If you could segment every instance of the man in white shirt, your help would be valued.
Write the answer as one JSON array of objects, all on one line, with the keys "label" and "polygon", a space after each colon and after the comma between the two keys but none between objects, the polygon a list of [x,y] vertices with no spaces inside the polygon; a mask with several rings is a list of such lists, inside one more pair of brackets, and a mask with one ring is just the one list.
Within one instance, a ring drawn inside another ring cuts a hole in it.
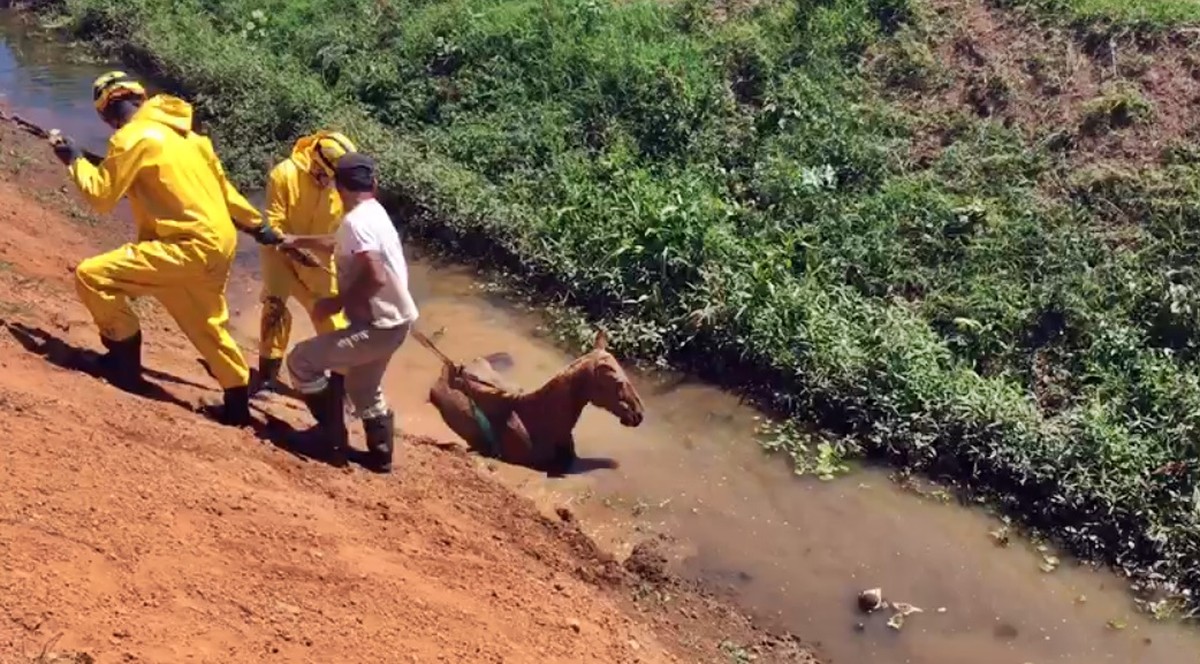
[{"label": "man in white shirt", "polygon": [[363,424],[368,446],[367,468],[384,474],[391,471],[393,454],[394,414],[387,405],[380,384],[392,356],[400,347],[419,314],[408,288],[408,272],[399,236],[387,212],[375,197],[376,188],[375,163],[363,153],[348,153],[338,162],[333,176],[346,213],[334,236],[285,236],[283,245],[333,253],[338,281],[338,295],[315,302],[313,314],[320,319],[344,310],[350,326],[345,329],[323,334],[297,344],[286,361],[295,388],[303,394],[333,465],[345,466],[348,440],[343,404],[347,397]]}]

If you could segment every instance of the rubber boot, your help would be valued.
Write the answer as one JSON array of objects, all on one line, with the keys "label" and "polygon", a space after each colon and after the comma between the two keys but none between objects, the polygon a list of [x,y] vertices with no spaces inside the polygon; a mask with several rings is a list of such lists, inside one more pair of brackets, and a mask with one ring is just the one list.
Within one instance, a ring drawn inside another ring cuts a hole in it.
[{"label": "rubber boot", "polygon": [[344,401],[344,377],[339,374],[333,374],[329,379],[327,388],[318,393],[304,396],[304,401],[318,424],[313,432],[319,439],[329,463],[336,467],[343,467],[347,464],[348,434],[345,420]]},{"label": "rubber boot", "polygon": [[142,374],[141,350],[142,346],[142,335],[140,331],[126,340],[116,341],[101,337],[101,342],[108,351],[100,360],[100,365],[108,381],[120,389],[132,392],[140,392],[146,387]]},{"label": "rubber boot", "polygon": [[280,393],[280,388],[279,377],[283,362],[282,358],[275,358],[261,357],[259,361],[259,370],[258,383],[254,393],[267,392]]},{"label": "rubber boot", "polygon": [[250,391],[248,385],[224,390],[222,404],[203,404],[200,411],[210,418],[226,426],[242,427],[251,424],[251,419],[249,405],[249,397]]},{"label": "rubber boot", "polygon": [[365,465],[370,471],[387,474],[391,472],[394,452],[394,413],[390,411],[382,416],[363,420],[363,425],[368,451]]}]

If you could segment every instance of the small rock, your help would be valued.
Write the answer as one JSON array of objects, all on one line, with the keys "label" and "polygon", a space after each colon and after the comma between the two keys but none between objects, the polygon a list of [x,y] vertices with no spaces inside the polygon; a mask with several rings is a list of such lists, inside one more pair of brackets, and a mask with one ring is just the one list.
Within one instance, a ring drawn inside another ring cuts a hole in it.
[{"label": "small rock", "polygon": [[580,633],[582,628],[580,622],[576,619],[572,618],[567,620],[567,625],[570,629],[576,633]]}]

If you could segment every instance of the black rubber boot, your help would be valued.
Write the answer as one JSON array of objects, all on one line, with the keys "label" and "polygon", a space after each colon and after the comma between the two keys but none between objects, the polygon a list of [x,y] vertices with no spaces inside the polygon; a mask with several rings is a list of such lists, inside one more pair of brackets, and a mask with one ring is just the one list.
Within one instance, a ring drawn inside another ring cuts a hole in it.
[{"label": "black rubber boot", "polygon": [[343,467],[347,464],[348,434],[345,420],[344,401],[344,378],[339,374],[333,374],[329,379],[326,389],[318,393],[304,396],[304,400],[317,423],[314,433],[320,440],[321,445],[324,449],[328,462],[335,467]]},{"label": "black rubber boot", "polygon": [[259,373],[255,393],[264,392],[269,392],[280,393],[280,388],[279,377],[283,362],[282,358],[272,358],[262,357],[259,361]]},{"label": "black rubber boot", "polygon": [[101,341],[108,352],[100,360],[100,366],[109,382],[120,389],[132,392],[140,392],[146,387],[142,374],[141,350],[142,346],[142,335],[140,331],[126,340],[116,341],[101,337]]},{"label": "black rubber boot", "polygon": [[389,411],[386,415],[363,420],[363,425],[368,451],[365,465],[369,470],[379,473],[391,473],[394,451],[394,413]]},{"label": "black rubber boot", "polygon": [[201,405],[200,412],[219,423],[227,426],[242,427],[251,425],[251,419],[249,405],[249,387],[244,386],[224,390],[222,404],[205,403]]},{"label": "black rubber boot", "polygon": [[245,386],[225,390],[223,396],[222,415],[221,419],[222,423],[231,426],[248,426],[251,421],[249,405],[249,388]]}]

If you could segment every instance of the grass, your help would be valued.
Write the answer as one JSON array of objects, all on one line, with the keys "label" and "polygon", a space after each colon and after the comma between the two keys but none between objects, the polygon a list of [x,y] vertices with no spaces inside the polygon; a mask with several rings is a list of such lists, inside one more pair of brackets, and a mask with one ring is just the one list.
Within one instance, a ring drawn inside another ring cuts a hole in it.
[{"label": "grass", "polygon": [[1103,25],[1119,29],[1129,29],[1152,32],[1172,31],[1181,27],[1200,25],[1200,4],[1192,0],[992,0],[996,4],[1002,6],[1015,6],[1031,8],[1060,20],[1064,19],[1080,25]]},{"label": "grass", "polygon": [[[917,120],[885,100],[881,85],[920,87],[937,78],[939,64],[919,40],[927,8],[915,0],[763,0],[716,19],[704,1],[350,0],[339,4],[305,0],[66,0],[38,4],[45,14],[182,87],[196,102],[231,170],[253,183],[296,136],[323,125],[343,129],[380,158],[386,184],[408,216],[410,227],[465,255],[483,256],[608,326],[621,353],[671,361],[749,390],[845,443],[817,445],[813,473],[833,475],[850,447],[908,469],[960,481],[1031,525],[1057,534],[1075,553],[1166,580],[1167,587],[1200,589],[1200,515],[1195,504],[1200,385],[1196,364],[1200,327],[1200,163],[1185,151],[1152,166],[1097,165],[1077,172],[1061,155],[997,121],[958,118],[953,140],[927,164],[908,157]],[[1113,88],[1092,109],[1107,127],[1154,118],[1126,88]],[[1120,4],[1025,2],[1070,23],[1092,16],[1133,21]],[[990,109],[1014,92],[1004,80],[983,78],[971,89]],[[1144,3],[1139,26],[1191,20]],[[807,436],[786,434],[777,446],[802,453]],[[888,58],[872,63],[868,55],[878,43]]]}]

